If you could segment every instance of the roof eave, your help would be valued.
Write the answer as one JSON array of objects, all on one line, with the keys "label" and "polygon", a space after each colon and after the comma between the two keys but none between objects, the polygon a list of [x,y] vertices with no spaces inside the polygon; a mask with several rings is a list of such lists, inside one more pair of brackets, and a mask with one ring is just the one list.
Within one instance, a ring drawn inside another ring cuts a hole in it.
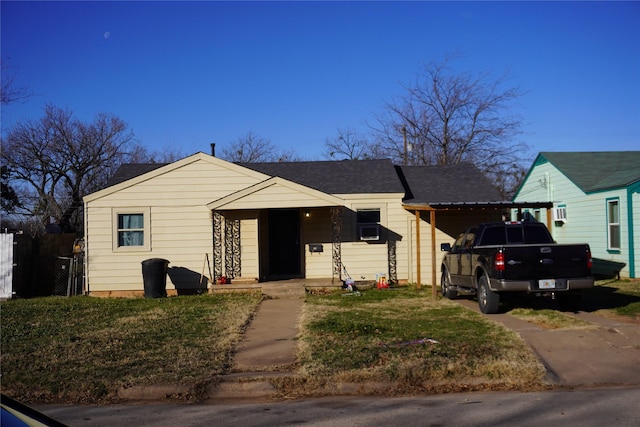
[{"label": "roof eave", "polygon": [[507,208],[511,209],[532,208],[553,208],[553,202],[522,202],[500,201],[488,201],[486,202],[404,202],[403,207],[408,210],[423,210],[427,211],[434,210],[451,210],[474,209],[503,209]]}]

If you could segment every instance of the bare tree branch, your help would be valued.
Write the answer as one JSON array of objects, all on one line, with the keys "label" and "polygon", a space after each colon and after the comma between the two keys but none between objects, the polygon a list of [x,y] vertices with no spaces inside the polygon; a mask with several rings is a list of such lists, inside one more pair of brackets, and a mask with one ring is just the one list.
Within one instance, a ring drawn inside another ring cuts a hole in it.
[{"label": "bare tree branch", "polygon": [[224,147],[221,151],[221,158],[232,162],[247,163],[265,162],[294,161],[300,158],[293,150],[286,151],[278,148],[268,139],[260,137],[250,131],[243,137],[241,137]]},{"label": "bare tree branch", "polygon": [[16,102],[23,101],[32,96],[31,90],[25,86],[17,86],[15,79],[15,73],[12,68],[8,65],[6,60],[2,60],[0,68],[1,83],[0,88],[0,105],[7,105]]},{"label": "bare tree branch", "polygon": [[[377,135],[376,142],[378,152],[386,152],[395,162],[408,164],[419,165],[445,165],[471,162],[493,179],[499,190],[508,195],[507,187],[513,186],[511,181],[519,179],[520,169],[512,166],[522,164],[528,153],[527,145],[517,140],[522,124],[520,118],[513,114],[513,105],[523,93],[519,88],[509,86],[508,72],[495,77],[490,73],[475,75],[468,73],[456,73],[450,66],[451,57],[441,62],[433,62],[426,64],[413,83],[404,86],[405,94],[385,104],[384,112],[376,118],[377,124],[372,127]],[[406,137],[408,153],[404,152]]]},{"label": "bare tree branch", "polygon": [[107,114],[98,114],[93,122],[85,123],[75,118],[71,112],[51,105],[46,105],[42,119],[19,122],[6,134],[1,155],[2,163],[6,167],[14,189],[18,194],[23,214],[38,218],[43,225],[54,224],[67,231],[79,230],[82,222],[81,212],[83,196],[103,188],[118,166],[129,159],[130,150],[137,151],[133,134],[121,119]]},{"label": "bare tree branch", "polygon": [[359,160],[376,158],[377,154],[367,139],[363,135],[352,129],[349,128],[345,129],[338,129],[336,137],[325,139],[324,148],[324,157],[328,159],[347,160]]}]

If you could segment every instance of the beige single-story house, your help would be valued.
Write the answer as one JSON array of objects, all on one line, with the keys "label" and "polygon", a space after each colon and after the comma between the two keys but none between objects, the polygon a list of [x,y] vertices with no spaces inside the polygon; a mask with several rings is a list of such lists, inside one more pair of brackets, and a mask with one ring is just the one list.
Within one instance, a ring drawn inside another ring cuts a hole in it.
[{"label": "beige single-story house", "polygon": [[324,161],[236,164],[204,153],[198,153],[169,164],[128,164],[121,167],[108,187],[84,197],[86,291],[93,295],[135,294],[143,291],[141,263],[149,258],[169,260],[167,291],[191,290],[214,286],[222,276],[234,282],[266,282],[284,279],[321,279],[337,283],[349,276],[356,281],[374,281],[383,274],[389,282],[434,284],[439,279],[440,243],[451,242],[463,228],[474,223],[499,219],[515,205],[499,201],[499,194],[477,168],[468,164],[449,166],[394,166],[390,160]]}]

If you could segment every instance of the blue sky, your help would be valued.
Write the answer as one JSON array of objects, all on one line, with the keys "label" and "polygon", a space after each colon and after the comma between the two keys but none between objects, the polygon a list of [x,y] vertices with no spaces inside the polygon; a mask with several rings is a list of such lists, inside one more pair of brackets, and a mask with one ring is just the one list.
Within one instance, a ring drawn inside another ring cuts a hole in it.
[{"label": "blue sky", "polygon": [[17,121],[40,118],[46,102],[72,110],[80,119],[91,120],[96,113],[111,112],[126,121],[142,144],[154,151],[173,146],[186,155],[199,151],[208,152],[211,141],[222,146],[252,131],[283,149],[292,149],[307,159],[321,159],[324,139],[335,136],[339,127],[366,132],[385,102],[404,94],[401,83],[411,83],[423,64],[457,52],[461,55],[453,64],[459,72],[509,71],[512,84],[527,91],[514,107],[525,123],[520,139],[530,145],[533,156],[540,151],[640,150],[640,2],[168,2],[0,2],[2,58],[14,68],[16,84],[28,86],[35,95],[24,102],[2,107],[3,133]]}]

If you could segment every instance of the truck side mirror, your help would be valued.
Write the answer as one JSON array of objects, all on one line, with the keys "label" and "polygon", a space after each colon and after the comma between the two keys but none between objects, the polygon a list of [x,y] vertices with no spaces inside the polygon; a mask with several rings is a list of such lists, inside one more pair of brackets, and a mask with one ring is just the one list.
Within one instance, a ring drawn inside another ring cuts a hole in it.
[{"label": "truck side mirror", "polygon": [[449,243],[441,243],[441,251],[445,251],[447,252],[451,250],[451,244]]}]

